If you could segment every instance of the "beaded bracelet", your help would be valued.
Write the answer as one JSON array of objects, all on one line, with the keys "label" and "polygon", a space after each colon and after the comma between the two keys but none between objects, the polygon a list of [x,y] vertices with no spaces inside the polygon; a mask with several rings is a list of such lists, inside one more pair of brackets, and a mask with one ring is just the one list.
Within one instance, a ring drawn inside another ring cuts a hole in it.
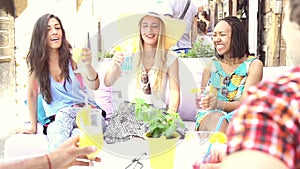
[{"label": "beaded bracelet", "polygon": [[51,166],[51,162],[48,154],[44,155],[46,156],[48,163],[49,169],[53,168]]},{"label": "beaded bracelet", "polygon": [[98,78],[98,73],[96,73],[96,75],[95,79],[89,79],[88,76],[86,77],[88,81],[96,81]]}]

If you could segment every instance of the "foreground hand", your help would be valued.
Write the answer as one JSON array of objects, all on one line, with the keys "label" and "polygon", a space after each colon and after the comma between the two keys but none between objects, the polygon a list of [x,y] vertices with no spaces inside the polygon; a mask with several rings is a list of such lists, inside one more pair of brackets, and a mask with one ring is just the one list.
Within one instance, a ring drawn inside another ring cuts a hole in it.
[{"label": "foreground hand", "polygon": [[211,110],[216,109],[217,105],[217,95],[208,95],[201,99],[200,104],[199,102],[200,107],[207,110]]},{"label": "foreground hand", "polygon": [[[54,151],[49,154],[50,159],[52,167],[53,168],[66,168],[77,165],[82,166],[88,166],[89,164],[90,163],[86,160],[81,160],[83,159],[87,159],[86,155],[94,152],[98,149],[97,148],[93,146],[80,148],[78,146],[79,136],[74,137],[76,138],[71,138],[66,141]],[[96,156],[95,161],[99,162],[102,160]]]},{"label": "foreground hand", "polygon": [[115,52],[115,53],[113,57],[113,63],[118,66],[122,66],[121,65],[124,61],[124,54],[121,52]]},{"label": "foreground hand", "polygon": [[209,156],[204,162],[203,164],[199,163],[195,163],[193,167],[195,168],[193,169],[220,169],[221,167],[222,162],[225,158],[226,156],[226,152],[222,151],[214,150],[212,150]]}]

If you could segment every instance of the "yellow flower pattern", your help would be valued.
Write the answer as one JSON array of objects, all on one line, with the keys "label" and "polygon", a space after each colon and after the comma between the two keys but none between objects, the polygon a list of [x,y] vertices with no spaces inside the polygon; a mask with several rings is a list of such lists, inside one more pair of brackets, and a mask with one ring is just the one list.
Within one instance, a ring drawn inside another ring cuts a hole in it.
[{"label": "yellow flower pattern", "polygon": [[241,84],[241,82],[244,77],[242,76],[236,75],[232,75],[231,82],[233,85],[237,86]]}]

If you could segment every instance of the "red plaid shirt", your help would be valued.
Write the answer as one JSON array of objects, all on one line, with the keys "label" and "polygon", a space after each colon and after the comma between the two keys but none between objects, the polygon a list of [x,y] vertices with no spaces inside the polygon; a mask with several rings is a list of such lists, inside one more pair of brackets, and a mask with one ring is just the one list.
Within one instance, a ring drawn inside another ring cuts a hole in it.
[{"label": "red plaid shirt", "polygon": [[262,83],[256,87],[251,87],[249,90],[249,96],[243,105],[241,105],[236,114],[228,130],[228,137],[229,141],[227,150],[229,154],[244,149],[250,149],[263,151],[281,160],[291,169],[300,169],[300,67],[298,67],[280,77],[270,81]]}]

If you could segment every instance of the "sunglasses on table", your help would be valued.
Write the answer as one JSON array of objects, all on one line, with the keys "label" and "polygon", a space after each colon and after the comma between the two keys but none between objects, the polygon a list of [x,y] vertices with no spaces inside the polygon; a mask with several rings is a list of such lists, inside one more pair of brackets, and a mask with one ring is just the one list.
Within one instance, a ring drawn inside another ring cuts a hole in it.
[{"label": "sunglasses on table", "polygon": [[148,74],[144,72],[143,73],[141,77],[141,82],[144,84],[143,89],[144,94],[148,94],[147,95],[151,94],[151,88]]},{"label": "sunglasses on table", "polygon": [[142,157],[147,155],[147,153],[144,153],[139,157],[134,158],[130,164],[126,167],[124,168],[127,169],[131,168],[136,169],[137,168],[142,169],[143,168],[143,164],[139,161]]}]

